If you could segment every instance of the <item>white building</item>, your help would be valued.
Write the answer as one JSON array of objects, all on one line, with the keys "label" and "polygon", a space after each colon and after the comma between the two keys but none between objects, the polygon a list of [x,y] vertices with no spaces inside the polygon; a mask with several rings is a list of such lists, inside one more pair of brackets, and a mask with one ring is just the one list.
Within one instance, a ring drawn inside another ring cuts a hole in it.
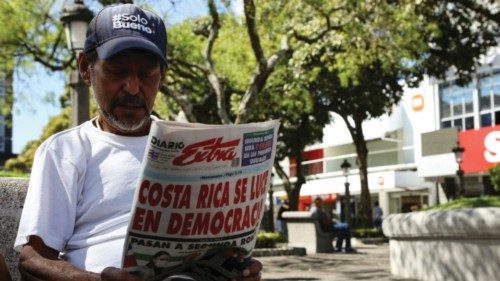
[{"label": "white building", "polygon": [[[490,136],[489,148],[485,148],[483,139],[486,133],[499,132],[495,136],[500,140],[500,113],[500,48],[496,48],[490,55],[486,56],[471,83],[463,88],[454,85],[453,76],[441,82],[433,79],[425,79],[418,88],[409,88],[405,90],[402,100],[394,109],[392,115],[365,122],[363,126],[369,152],[368,159],[368,179],[372,202],[378,201],[386,216],[390,213],[409,212],[412,205],[419,208],[445,201],[456,189],[458,185],[457,171],[458,167],[452,148],[457,146],[457,140],[465,150],[461,166],[465,174],[466,195],[476,195],[492,191],[486,169],[500,161],[500,141],[498,145],[498,160],[496,154],[496,138]],[[355,164],[355,148],[348,130],[341,118],[334,116],[335,121],[324,129],[323,143],[308,147],[304,153],[308,174],[306,183],[302,186],[299,210],[307,209],[314,196],[323,196],[339,214],[342,204],[336,204],[345,194],[345,179],[339,167],[345,158],[353,165],[348,178],[350,185],[350,192],[354,198],[353,206],[355,213],[359,203],[360,187],[358,171]],[[286,194],[275,182],[275,198],[277,205]],[[491,155],[487,160],[477,159],[489,151]],[[485,163],[479,168],[477,162]]]}]

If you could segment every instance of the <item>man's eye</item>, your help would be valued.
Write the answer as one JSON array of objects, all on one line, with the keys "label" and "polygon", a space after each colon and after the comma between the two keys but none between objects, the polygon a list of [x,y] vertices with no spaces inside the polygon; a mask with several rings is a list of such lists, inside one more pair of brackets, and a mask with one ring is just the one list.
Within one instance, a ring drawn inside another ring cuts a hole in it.
[{"label": "man's eye", "polygon": [[112,75],[115,76],[123,76],[127,75],[127,72],[122,70],[112,69],[108,69],[107,72]]},{"label": "man's eye", "polygon": [[156,74],[157,73],[153,71],[151,72],[140,72],[139,75],[140,78],[148,79],[149,78],[154,78]]}]

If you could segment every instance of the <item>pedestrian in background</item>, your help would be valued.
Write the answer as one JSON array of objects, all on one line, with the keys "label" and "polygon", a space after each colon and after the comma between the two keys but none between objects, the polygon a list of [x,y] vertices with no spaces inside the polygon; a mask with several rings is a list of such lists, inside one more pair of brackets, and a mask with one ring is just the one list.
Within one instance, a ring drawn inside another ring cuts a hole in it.
[{"label": "pedestrian in background", "polygon": [[382,225],[382,221],[383,211],[379,206],[379,205],[378,201],[375,201],[374,206],[372,210],[372,212],[373,224],[375,228],[380,229]]},{"label": "pedestrian in background", "polygon": [[287,235],[287,227],[286,223],[283,218],[283,213],[289,210],[290,208],[288,200],[284,200],[277,213],[277,231],[282,234],[286,237]]}]

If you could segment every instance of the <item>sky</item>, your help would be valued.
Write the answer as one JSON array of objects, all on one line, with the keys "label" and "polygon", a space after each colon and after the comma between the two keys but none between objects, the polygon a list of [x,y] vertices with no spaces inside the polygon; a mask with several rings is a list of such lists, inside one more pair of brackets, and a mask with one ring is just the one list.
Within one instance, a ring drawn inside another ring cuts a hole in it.
[{"label": "sky", "polygon": [[[27,142],[37,139],[51,116],[59,114],[60,110],[58,98],[63,93],[64,89],[65,78],[62,72],[57,73],[51,72],[49,73],[40,66],[38,66],[30,73],[25,73],[17,72],[14,78],[14,91],[16,99],[13,110],[13,136],[12,140],[13,148],[13,153],[20,153],[25,146]],[[161,14],[167,14],[167,25],[173,24],[184,19],[206,14],[206,5],[204,0],[174,0],[170,1],[137,1],[151,3],[156,13]],[[95,1],[84,2],[96,13],[100,8]],[[241,1],[236,1],[236,5],[235,12],[241,15]],[[164,4],[174,2],[175,6]]]}]

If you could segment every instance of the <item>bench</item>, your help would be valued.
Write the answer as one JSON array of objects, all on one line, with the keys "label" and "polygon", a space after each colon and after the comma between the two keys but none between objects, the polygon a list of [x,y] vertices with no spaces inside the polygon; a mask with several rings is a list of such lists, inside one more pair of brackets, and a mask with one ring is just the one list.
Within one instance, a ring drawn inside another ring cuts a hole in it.
[{"label": "bench", "polygon": [[306,249],[306,254],[323,253],[332,253],[334,249],[333,246],[333,240],[336,236],[332,233],[322,231],[318,219],[315,214],[309,212],[299,211],[288,211],[283,213],[283,218],[286,223],[288,231],[288,243],[289,247],[302,247]]},{"label": "bench", "polygon": [[17,252],[13,248],[14,242],[17,232],[19,222],[28,186],[29,179],[25,178],[0,178],[0,238],[0,249],[1,257],[4,262],[0,262],[0,280],[9,280],[10,276],[14,280],[20,280],[19,272],[17,269],[17,264],[19,256]]}]

